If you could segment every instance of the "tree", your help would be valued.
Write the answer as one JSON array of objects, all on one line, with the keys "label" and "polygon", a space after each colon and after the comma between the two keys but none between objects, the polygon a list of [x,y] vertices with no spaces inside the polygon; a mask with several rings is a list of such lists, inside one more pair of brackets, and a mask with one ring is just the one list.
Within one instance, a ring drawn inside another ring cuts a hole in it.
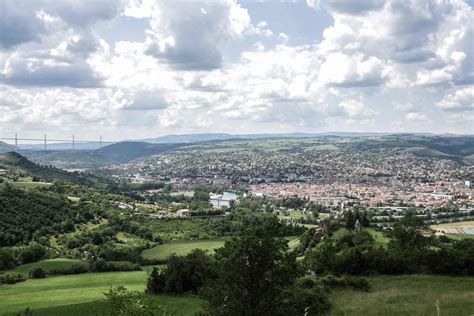
[{"label": "tree", "polygon": [[208,300],[207,308],[210,314],[217,315],[275,315],[281,305],[284,290],[291,286],[296,273],[296,261],[294,256],[288,253],[287,241],[281,235],[281,225],[277,219],[265,221],[263,226],[251,228],[245,231],[238,237],[226,242],[223,248],[216,250],[215,259],[217,266],[217,279],[211,282],[202,292],[202,296]]},{"label": "tree", "polygon": [[147,281],[147,292],[151,294],[158,294],[164,292],[165,279],[163,274],[159,273],[159,270],[155,267],[154,267]]},{"label": "tree", "polygon": [[355,222],[354,213],[353,215],[352,211],[349,211],[345,213],[345,227],[350,230],[353,230],[355,226]]},{"label": "tree", "polygon": [[367,211],[364,210],[362,213],[361,217],[360,222],[363,227],[369,227],[370,225],[370,221],[367,214]]},{"label": "tree", "polygon": [[159,273],[158,270],[154,269],[149,278],[147,284],[147,292],[155,294],[161,293],[178,294],[189,292],[196,292],[211,279],[215,277],[214,266],[210,257],[202,250],[198,249],[194,249],[192,252],[185,256],[173,256],[170,258],[166,268]]},{"label": "tree", "polygon": [[424,223],[423,219],[415,216],[413,212],[409,212],[403,218],[394,224],[392,230],[388,233],[393,239],[391,242],[392,247],[394,247],[405,250],[416,249],[423,249],[431,245],[434,239],[433,232],[428,225]]},{"label": "tree", "polygon": [[32,243],[21,251],[20,256],[20,260],[22,264],[30,263],[39,261],[40,260],[46,255],[46,249],[42,246],[36,242],[32,242]]}]

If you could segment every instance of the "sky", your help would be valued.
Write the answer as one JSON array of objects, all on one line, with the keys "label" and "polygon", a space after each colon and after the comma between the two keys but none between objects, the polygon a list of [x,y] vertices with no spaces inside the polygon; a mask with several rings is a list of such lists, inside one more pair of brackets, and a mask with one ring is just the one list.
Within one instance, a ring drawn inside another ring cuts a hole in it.
[{"label": "sky", "polygon": [[116,0],[92,1],[0,0],[0,137],[11,137],[16,131],[20,137],[41,137],[45,133],[56,138],[74,134],[79,139],[97,139],[99,135],[108,140],[149,138],[169,134],[220,132],[235,134],[305,132],[389,132],[474,133],[474,18],[473,3],[460,0],[352,0],[252,1]]}]

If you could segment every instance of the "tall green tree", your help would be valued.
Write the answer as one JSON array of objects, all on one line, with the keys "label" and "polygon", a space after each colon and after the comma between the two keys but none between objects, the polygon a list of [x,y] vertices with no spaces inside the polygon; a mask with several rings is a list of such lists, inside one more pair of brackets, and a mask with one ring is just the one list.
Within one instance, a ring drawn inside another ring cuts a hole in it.
[{"label": "tall green tree", "polygon": [[428,224],[424,223],[423,219],[415,216],[414,212],[407,212],[406,216],[394,224],[392,229],[389,233],[390,237],[392,237],[391,246],[394,247],[405,250],[416,249],[424,249],[431,245],[434,239],[433,231],[431,229]]},{"label": "tall green tree", "polygon": [[345,221],[345,227],[350,230],[353,230],[355,226],[355,222],[356,222],[353,212],[349,210],[350,211],[346,212],[344,217]]},{"label": "tall green tree", "polygon": [[208,312],[213,315],[277,315],[281,309],[283,291],[293,283],[296,272],[296,263],[294,255],[289,254],[287,242],[281,235],[281,224],[276,220],[268,220],[263,226],[252,228],[242,233],[239,237],[226,242],[224,247],[216,251],[215,256],[218,274],[217,279],[209,284],[202,292],[202,296],[208,300]]}]

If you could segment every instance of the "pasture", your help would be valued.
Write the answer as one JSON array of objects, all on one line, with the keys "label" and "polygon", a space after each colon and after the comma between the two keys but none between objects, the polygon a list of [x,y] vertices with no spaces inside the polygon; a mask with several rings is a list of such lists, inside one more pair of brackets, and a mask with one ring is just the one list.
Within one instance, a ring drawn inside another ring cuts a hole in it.
[{"label": "pasture", "polygon": [[57,258],[53,259],[48,259],[33,263],[25,264],[15,267],[14,269],[1,271],[7,273],[19,273],[23,274],[28,275],[29,270],[34,267],[41,267],[46,272],[53,270],[60,269],[64,269],[79,265],[81,266],[88,267],[89,263],[82,260],[63,258]]},{"label": "pasture", "polygon": [[170,256],[174,254],[179,255],[185,255],[189,253],[194,249],[201,249],[207,251],[212,254],[214,250],[223,246],[225,241],[226,240],[220,239],[208,239],[204,240],[176,240],[147,249],[142,252],[142,256],[148,259],[163,260],[167,260]]},{"label": "pasture", "polygon": [[370,292],[364,292],[349,290],[339,290],[332,293],[330,299],[333,307],[329,314],[330,316],[343,315],[360,316],[382,315],[386,316],[411,315],[437,315],[436,303],[439,302],[440,315],[474,315],[474,277],[459,277],[416,275],[405,275],[403,276],[380,276],[367,278],[373,288]]},{"label": "pasture", "polygon": [[[12,285],[0,286],[0,315],[15,315],[29,307],[33,310],[35,315],[108,315],[108,309],[100,300],[104,298],[103,294],[112,286],[122,285],[131,290],[143,291],[146,285],[147,271],[135,271],[133,272],[117,272],[95,273],[51,277],[44,279],[32,279]],[[179,297],[161,296],[153,296],[154,305],[159,305],[179,315],[186,315],[200,310],[202,301],[192,296]]]}]

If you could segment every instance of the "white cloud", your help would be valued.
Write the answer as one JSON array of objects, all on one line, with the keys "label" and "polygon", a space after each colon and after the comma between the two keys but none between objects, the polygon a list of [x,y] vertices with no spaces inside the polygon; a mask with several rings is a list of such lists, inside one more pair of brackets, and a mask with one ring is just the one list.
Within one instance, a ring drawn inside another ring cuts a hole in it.
[{"label": "white cloud", "polygon": [[[41,1],[30,1],[20,2],[7,0],[2,2],[3,16],[8,17],[0,26],[2,38],[6,38],[10,45],[17,45],[16,50],[5,54],[5,61],[0,72],[0,82],[14,86],[63,86],[83,88],[100,87],[104,79],[89,63],[89,58],[96,54],[102,53],[104,48],[100,40],[91,27],[96,22],[113,18],[118,12],[120,5],[119,1],[110,1],[97,3],[90,1],[59,2]],[[10,32],[23,34],[22,37],[10,38],[2,36]],[[12,27],[20,29],[13,31]]]},{"label": "white cloud", "polygon": [[[220,68],[222,63],[222,56],[220,46],[231,38],[241,37],[250,25],[250,18],[246,9],[232,1],[222,1],[178,2],[166,0],[157,2],[153,7],[153,14],[150,19],[150,28],[147,32],[148,36],[147,43],[148,47],[146,53],[166,63],[177,69],[190,70],[207,70]],[[266,26],[260,24],[254,27],[255,32],[263,32],[266,36],[269,31]]]},{"label": "white cloud", "polygon": [[416,112],[408,112],[406,115],[406,119],[409,121],[425,121],[426,119],[426,118],[425,114],[420,113]]},{"label": "white cloud", "polygon": [[371,110],[366,108],[362,102],[355,100],[347,100],[342,102],[337,106],[342,109],[343,109],[343,115],[344,115],[351,119],[361,119],[373,117],[376,113],[375,112]]},{"label": "white cloud", "polygon": [[[252,21],[247,8],[233,1],[181,1],[129,0],[125,6],[112,0],[92,7],[89,0],[66,7],[65,2],[15,2],[7,0],[1,3],[12,13],[0,22],[0,31],[12,30],[3,40],[0,62],[0,105],[4,126],[38,125],[105,130],[123,126],[127,132],[141,134],[160,132],[228,131],[232,132],[340,129],[370,130],[417,129],[440,131],[460,131],[455,122],[463,122],[465,131],[473,111],[473,24],[473,9],[462,1],[446,1],[308,0],[310,14],[329,14],[333,19],[326,29],[308,29],[295,35],[294,30],[282,28],[278,16],[272,16],[272,3],[261,3],[269,8],[267,21]],[[129,25],[134,33],[138,24],[142,33],[136,38],[127,34]],[[306,23],[295,16],[295,23]]]},{"label": "white cloud", "polygon": [[474,89],[473,85],[468,87],[462,88],[455,91],[454,93],[448,94],[439,102],[438,101],[437,106],[443,110],[448,111],[474,111]]},{"label": "white cloud", "polygon": [[318,79],[323,83],[329,85],[352,87],[358,87],[373,86],[383,84],[387,79],[389,74],[390,68],[385,65],[381,60],[376,57],[371,57],[364,59],[362,55],[354,56],[350,56],[340,53],[332,53],[325,57],[324,63],[322,64]]}]

